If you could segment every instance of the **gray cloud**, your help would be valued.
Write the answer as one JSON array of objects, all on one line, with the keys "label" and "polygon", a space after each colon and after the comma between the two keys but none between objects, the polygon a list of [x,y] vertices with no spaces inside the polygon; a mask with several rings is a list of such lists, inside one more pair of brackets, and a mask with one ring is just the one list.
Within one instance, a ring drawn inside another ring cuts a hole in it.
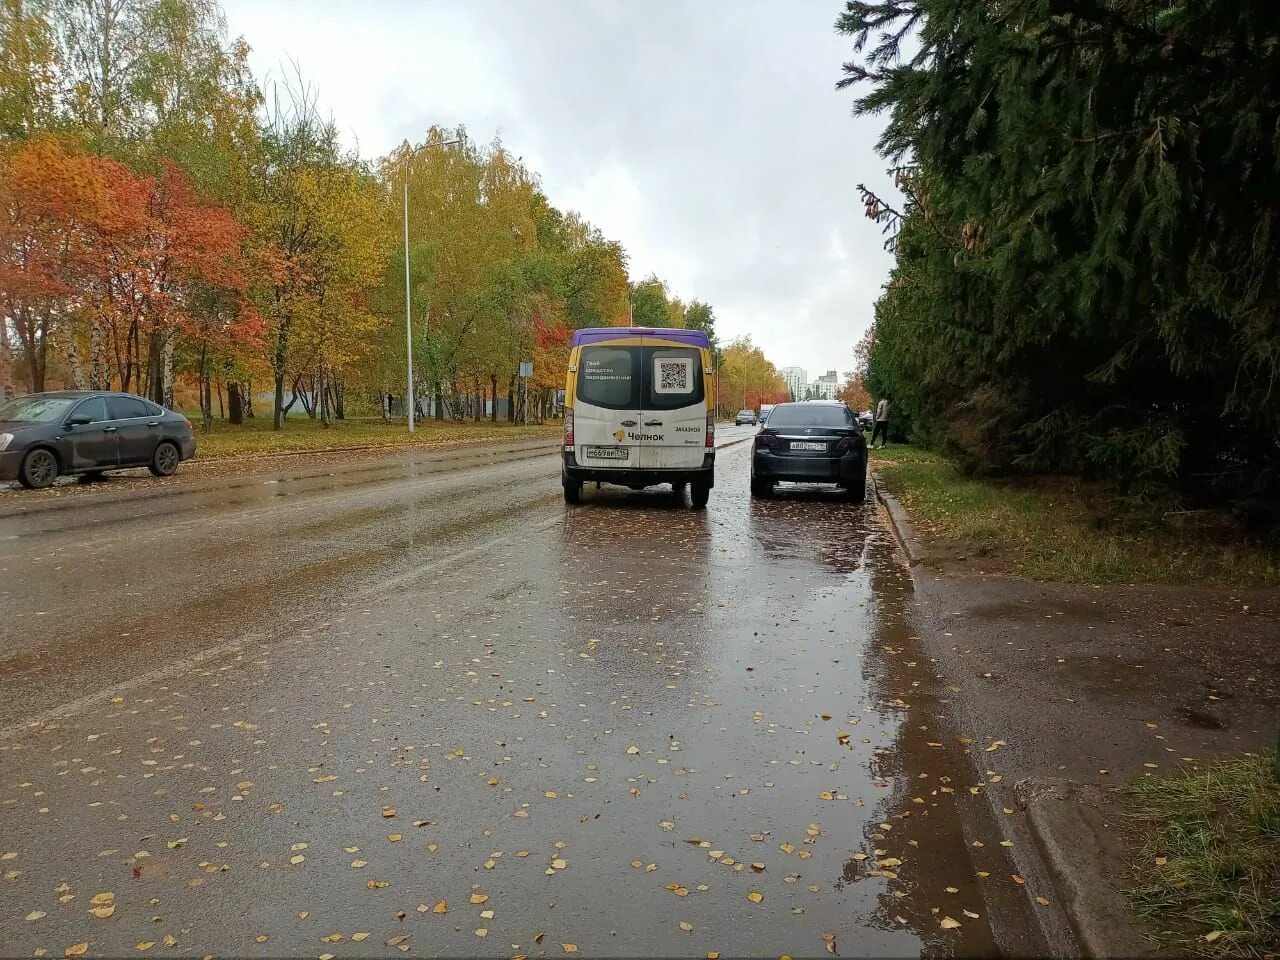
[{"label": "gray cloud", "polygon": [[891,262],[876,227],[864,219],[854,186],[860,180],[888,190],[883,163],[872,150],[881,125],[873,119],[850,117],[850,96],[832,89],[850,45],[832,31],[840,0],[775,0],[771,2],[492,0],[474,3],[371,2],[309,7],[304,17],[296,0],[226,0],[229,26],[249,40],[260,75],[296,58],[343,130],[369,155],[418,136],[432,123],[463,124],[480,140],[498,135],[537,172],[554,203],[577,209],[628,248],[634,277],[657,271],[684,298],[698,297],[714,304],[723,338],[749,333],[778,365],[800,364],[812,371],[849,368],[852,347],[871,321],[872,307]]}]

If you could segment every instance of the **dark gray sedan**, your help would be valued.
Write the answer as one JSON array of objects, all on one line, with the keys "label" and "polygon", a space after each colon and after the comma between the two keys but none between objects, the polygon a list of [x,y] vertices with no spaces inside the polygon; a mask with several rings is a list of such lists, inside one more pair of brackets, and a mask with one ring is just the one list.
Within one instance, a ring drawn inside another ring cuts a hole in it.
[{"label": "dark gray sedan", "polygon": [[765,498],[772,495],[778,481],[805,483],[833,483],[842,487],[848,500],[861,503],[865,496],[867,469],[867,448],[866,441],[853,414],[843,402],[805,401],[777,404],[753,440],[750,488],[752,497]]},{"label": "dark gray sedan", "polygon": [[187,418],[140,397],[122,393],[95,391],[59,391],[21,396],[0,406],[0,482],[18,480],[25,488],[48,488],[61,473],[93,477],[115,468],[148,467],[155,476],[172,476],[181,461],[194,457],[196,444],[191,423]]}]

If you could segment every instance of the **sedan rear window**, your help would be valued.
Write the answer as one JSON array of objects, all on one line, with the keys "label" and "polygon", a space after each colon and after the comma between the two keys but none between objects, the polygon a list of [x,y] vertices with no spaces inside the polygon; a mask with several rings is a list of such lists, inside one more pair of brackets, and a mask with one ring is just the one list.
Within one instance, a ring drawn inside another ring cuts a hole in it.
[{"label": "sedan rear window", "polygon": [[112,419],[144,418],[152,415],[148,409],[148,405],[140,399],[126,396],[111,396],[108,401],[109,408]]},{"label": "sedan rear window", "polygon": [[797,403],[777,406],[768,415],[768,425],[773,428],[790,427],[818,427],[839,428],[853,425],[852,415],[847,407],[834,405]]}]

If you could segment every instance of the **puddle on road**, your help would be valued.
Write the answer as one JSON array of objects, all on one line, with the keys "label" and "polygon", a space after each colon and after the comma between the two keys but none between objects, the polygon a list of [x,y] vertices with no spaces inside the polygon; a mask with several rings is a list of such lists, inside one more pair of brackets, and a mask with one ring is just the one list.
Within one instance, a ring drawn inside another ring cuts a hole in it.
[{"label": "puddle on road", "polygon": [[[135,953],[135,943],[174,937],[167,953],[251,956],[384,955],[392,945],[443,956],[563,955],[569,943],[585,956],[989,955],[998,951],[987,921],[987,884],[1010,883],[998,836],[965,837],[957,811],[972,787],[953,737],[935,725],[933,673],[904,621],[910,585],[871,509],[810,497],[748,503],[744,477],[729,471],[706,512],[692,511],[663,494],[601,493],[546,531],[515,539],[397,591],[357,598],[286,639],[139,689],[0,749],[5,846],[19,875],[0,887],[0,910],[47,915],[4,936],[5,953],[60,952],[88,938],[91,955]],[[100,890],[114,891],[119,907],[110,923],[86,918],[84,901]],[[56,888],[65,880],[78,899],[60,905]]]}]

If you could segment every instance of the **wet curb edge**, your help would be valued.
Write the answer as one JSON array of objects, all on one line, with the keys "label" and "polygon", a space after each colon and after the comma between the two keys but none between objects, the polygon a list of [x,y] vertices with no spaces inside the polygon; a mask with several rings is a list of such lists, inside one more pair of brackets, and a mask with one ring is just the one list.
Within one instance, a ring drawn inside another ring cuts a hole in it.
[{"label": "wet curb edge", "polygon": [[921,556],[915,542],[913,530],[905,509],[893,494],[889,492],[886,483],[880,474],[873,472],[871,475],[872,483],[877,499],[886,509],[893,532],[908,561],[908,566],[913,566],[921,562]]},{"label": "wet curb edge", "polygon": [[1085,954],[1091,957],[1151,957],[1159,953],[1134,924],[1124,892],[1113,886],[1113,879],[1122,875],[1114,841],[1115,825],[1108,822],[1108,812],[1115,809],[1107,792],[1100,787],[1060,778],[1029,778],[1016,784],[1015,792],[1065,912]]},{"label": "wet curb edge", "polygon": [[[1114,855],[1108,854],[1106,812],[1111,802],[1102,788],[1061,778],[1029,778],[1015,785],[1015,793],[1061,906],[1085,955],[1093,957],[1154,957],[1158,952],[1142,935],[1131,917],[1123,891],[1115,889],[1107,879],[1117,875]],[[893,532],[911,567],[922,559],[905,506],[888,490],[885,481],[878,473],[871,474],[876,497],[885,509]]]}]

